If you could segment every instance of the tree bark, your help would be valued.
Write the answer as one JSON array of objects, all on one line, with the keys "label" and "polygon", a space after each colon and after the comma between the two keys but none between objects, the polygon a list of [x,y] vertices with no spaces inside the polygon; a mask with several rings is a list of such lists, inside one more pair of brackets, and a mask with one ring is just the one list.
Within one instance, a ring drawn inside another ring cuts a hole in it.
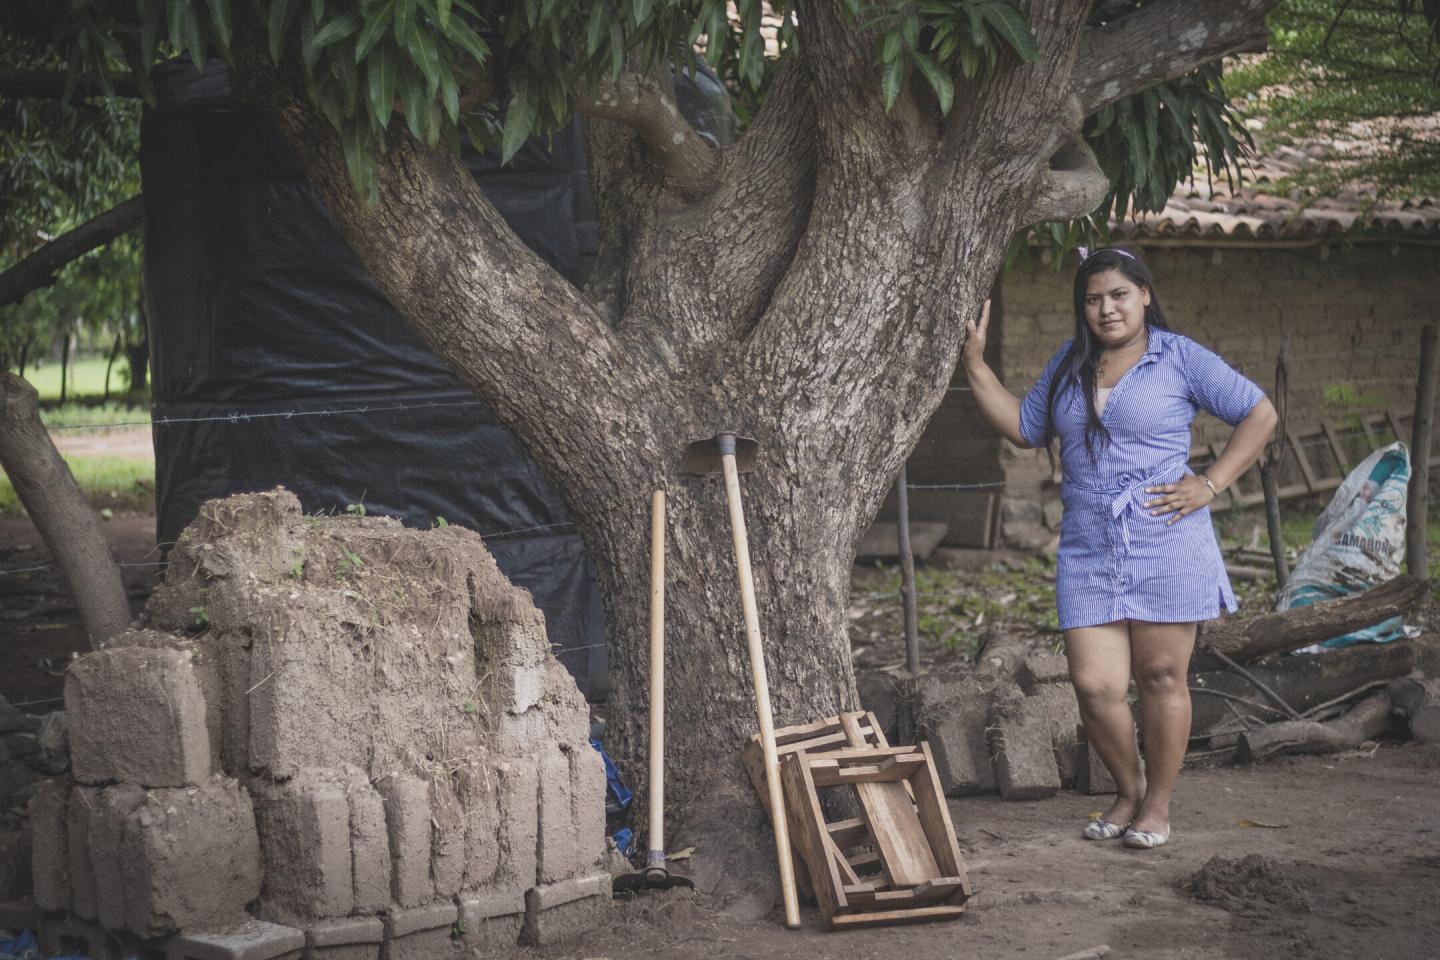
[{"label": "tree bark", "polygon": [[140,225],[143,219],[143,198],[137,195],[49,242],[0,275],[0,307],[19,302],[32,290],[54,284],[59,270],[72,261]]},{"label": "tree bark", "polygon": [[74,598],[92,648],[98,648],[128,625],[132,617],[120,576],[95,515],[38,416],[38,398],[34,387],[10,373],[0,374],[0,462],[31,519],[55,559]]},{"label": "tree bark", "polygon": [[1383,691],[1368,697],[1344,716],[1336,720],[1323,723],[1307,720],[1288,721],[1266,725],[1242,734],[1237,745],[1236,758],[1242,762],[1252,762],[1272,756],[1297,753],[1326,753],[1355,748],[1383,733],[1390,726],[1390,702],[1387,694]]},{"label": "tree bark", "polygon": [[1269,655],[1289,652],[1361,629],[1403,614],[1415,606],[1428,592],[1428,583],[1406,575],[1401,575],[1385,583],[1357,594],[1242,620],[1232,619],[1206,626],[1199,640],[1200,652],[1217,651],[1243,663]]}]

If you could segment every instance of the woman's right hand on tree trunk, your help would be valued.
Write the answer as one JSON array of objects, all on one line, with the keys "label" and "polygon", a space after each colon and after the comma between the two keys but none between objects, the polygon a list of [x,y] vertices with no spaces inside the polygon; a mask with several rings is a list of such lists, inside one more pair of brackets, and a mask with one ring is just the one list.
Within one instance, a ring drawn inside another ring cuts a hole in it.
[{"label": "woman's right hand on tree trunk", "polygon": [[978,318],[966,320],[967,337],[962,350],[962,360],[967,369],[984,366],[984,352],[988,327],[991,301],[987,298],[984,302]]}]

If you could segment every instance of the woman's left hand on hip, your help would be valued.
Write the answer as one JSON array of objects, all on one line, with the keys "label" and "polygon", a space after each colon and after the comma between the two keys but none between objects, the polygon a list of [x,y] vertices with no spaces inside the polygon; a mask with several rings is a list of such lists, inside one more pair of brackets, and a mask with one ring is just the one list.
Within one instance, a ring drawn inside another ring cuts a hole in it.
[{"label": "woman's left hand on hip", "polygon": [[1187,475],[1176,483],[1158,485],[1145,488],[1146,493],[1162,495],[1145,503],[1145,507],[1150,510],[1152,516],[1158,516],[1169,513],[1173,514],[1167,522],[1167,526],[1174,523],[1196,510],[1206,506],[1214,500],[1215,496],[1203,479],[1195,475]]}]

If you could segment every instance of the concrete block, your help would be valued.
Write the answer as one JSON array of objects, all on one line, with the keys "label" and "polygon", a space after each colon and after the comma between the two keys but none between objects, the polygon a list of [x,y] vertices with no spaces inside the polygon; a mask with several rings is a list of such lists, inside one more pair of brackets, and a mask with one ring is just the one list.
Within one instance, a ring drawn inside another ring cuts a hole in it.
[{"label": "concrete block", "polygon": [[391,856],[383,799],[362,775],[348,790],[354,910],[358,912],[378,913],[391,903]]},{"label": "concrete block", "polygon": [[33,897],[37,906],[46,911],[69,912],[71,902],[67,826],[68,784],[62,781],[48,781],[28,803],[28,816],[31,828]]},{"label": "concrete block", "polygon": [[576,830],[578,868],[584,869],[598,866],[606,854],[606,796],[607,782],[603,759],[598,751],[587,743],[570,751],[571,771],[571,784]]},{"label": "concrete block", "polygon": [[306,960],[379,960],[384,936],[384,922],[377,916],[358,916],[324,921],[306,928]]},{"label": "concrete block", "polygon": [[148,787],[179,787],[206,782],[212,769],[204,700],[188,654],[175,649],[109,648],[86,655],[73,662],[66,674],[65,693],[73,778],[78,782],[98,785],[118,781]]},{"label": "concrete block", "polygon": [[392,865],[392,897],[401,907],[418,907],[432,899],[434,890],[430,874],[431,848],[431,831],[428,783],[416,777],[399,774],[382,779],[377,786],[383,798]]},{"label": "concrete block", "polygon": [[459,952],[458,941],[453,937],[458,919],[458,907],[452,902],[442,902],[414,908],[395,910],[384,915],[385,941],[382,951],[382,960],[439,960]]},{"label": "concrete block", "polygon": [[989,731],[997,782],[1002,797],[1007,800],[1026,800],[1047,798],[1055,795],[1061,787],[1054,756],[1049,722],[1035,699],[1001,701],[992,708]]},{"label": "concrete block", "polygon": [[528,758],[515,758],[497,762],[494,767],[500,810],[500,861],[496,876],[497,885],[527,890],[534,885],[537,874],[538,816],[538,770],[535,760]]},{"label": "concrete block", "polygon": [[[497,787],[498,775],[489,765],[476,765],[462,771],[460,791],[465,811],[466,844],[464,888],[468,891],[495,883],[500,863],[500,841],[501,823]],[[529,887],[528,883],[518,889],[523,898],[523,890]]]},{"label": "concrete block", "polygon": [[121,960],[119,944],[97,923],[79,918],[73,915],[45,915],[41,919],[37,937],[42,954],[47,957],[62,956],[80,956],[95,960]]},{"label": "concrete block", "polygon": [[930,745],[942,790],[948,795],[966,795],[996,790],[997,783],[991,760],[991,751],[986,731],[989,723],[989,701],[977,685],[956,683],[929,685],[924,689],[920,724],[923,737]]},{"label": "concrete block", "polygon": [[537,884],[553,883],[573,877],[580,865],[576,825],[574,814],[569,752],[553,745],[542,753],[539,764],[539,811]]},{"label": "concrete block", "polygon": [[78,786],[71,791],[67,809],[67,843],[71,884],[71,910],[82,918],[93,920],[97,918],[95,875],[90,852],[90,830],[91,812],[98,804],[101,791],[97,788]]},{"label": "concrete block", "polygon": [[0,831],[0,902],[10,902],[30,896],[33,885],[33,870],[31,860],[31,835],[27,826],[11,830]]},{"label": "concrete block", "polygon": [[434,885],[434,895],[441,898],[452,898],[460,891],[465,873],[466,837],[466,818],[457,789],[449,778],[434,780],[430,785],[431,837],[431,875]]},{"label": "concrete block", "polygon": [[1070,683],[1067,658],[1062,654],[1036,653],[1028,656],[1023,660],[1018,671],[1017,679],[1023,691],[1027,694],[1034,694],[1039,687],[1045,684]]},{"label": "concrete block", "polygon": [[168,960],[298,960],[303,954],[306,943],[305,931],[297,928],[247,918],[242,923],[228,925],[224,933],[190,933],[174,936],[167,941],[165,950]]},{"label": "concrete block", "polygon": [[1112,794],[1117,792],[1117,788],[1108,770],[1097,753],[1089,748],[1088,740],[1083,724],[1077,724],[1076,734],[1079,759],[1077,766],[1076,791],[1088,794]]},{"label": "concrete block", "polygon": [[0,929],[9,931],[38,930],[41,924],[42,912],[32,899],[21,899],[0,902]]},{"label": "concrete block", "polygon": [[574,878],[553,884],[537,886],[527,892],[525,917],[520,938],[522,945],[548,946],[574,937],[597,925],[602,919],[611,895],[611,877],[607,872]]},{"label": "concrete block", "polygon": [[246,918],[245,906],[260,895],[262,870],[258,836],[250,796],[237,782],[218,777],[199,788],[150,790],[145,802],[126,819],[123,844],[128,878],[125,894],[126,927],[142,937],[158,936],[182,929],[224,929]]},{"label": "concrete block", "polygon": [[1030,699],[1035,700],[1050,726],[1054,756],[1062,787],[1073,788],[1077,780],[1079,766],[1083,762],[1076,730],[1080,723],[1080,715],[1073,687],[1067,683],[1046,683],[1037,687]]},{"label": "concrete block", "polygon": [[127,864],[125,860],[124,835],[126,819],[145,801],[145,790],[129,785],[118,785],[97,791],[98,797],[89,817],[89,839],[90,861],[93,870],[97,920],[107,929],[118,930],[124,928],[126,923],[125,890],[127,883]]},{"label": "concrete block", "polygon": [[306,919],[348,915],[354,906],[349,807],[342,787],[306,775],[282,784],[253,783],[252,794],[266,868],[261,914],[266,919],[290,922]]}]

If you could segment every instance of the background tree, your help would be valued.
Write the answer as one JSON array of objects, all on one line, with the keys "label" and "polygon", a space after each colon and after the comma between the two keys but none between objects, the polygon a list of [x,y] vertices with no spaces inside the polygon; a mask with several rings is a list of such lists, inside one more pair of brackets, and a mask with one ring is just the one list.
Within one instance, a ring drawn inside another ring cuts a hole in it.
[{"label": "background tree", "polygon": [[[778,720],[804,721],[855,705],[845,616],[853,549],[951,381],[967,317],[979,309],[1013,235],[1031,224],[1084,217],[1109,197],[1145,202],[1183,167],[1161,151],[1213,135],[1224,153],[1234,145],[1216,78],[1195,71],[1263,40],[1263,16],[1276,0],[1045,0],[800,0],[770,5],[782,21],[776,61],[765,58],[760,0],[679,0],[255,0],[232,8],[228,0],[72,0],[68,45],[76,76],[112,70],[121,59],[137,71],[178,50],[219,52],[238,91],[284,132],[342,232],[401,315],[518,436],[570,507],[601,578],[611,653],[610,745],[623,763],[644,754],[647,516],[651,490],[670,491],[670,791],[712,879],[727,860],[760,851],[757,807],[736,761],[755,720],[719,483],[680,475],[685,445],[729,429],[759,441],[759,469],[744,481],[759,600]],[[584,115],[602,249],[586,290],[574,289],[519,242],[456,159],[462,134],[509,157],[526,137],[556,129],[574,110]],[[675,110],[670,62],[683,70],[697,46],[763,99],[738,144],[715,150]],[[745,886],[768,874],[762,856],[728,873]],[[1144,91],[1171,80],[1190,84],[1190,95],[1146,99]]]},{"label": "background tree", "polygon": [[1360,186],[1378,200],[1440,195],[1440,13],[1437,0],[1283,0],[1269,19],[1270,53],[1245,61],[1232,72],[1231,87],[1244,114],[1254,118],[1263,147],[1324,145],[1319,161],[1298,170],[1282,188],[1294,186],[1320,196]]}]

